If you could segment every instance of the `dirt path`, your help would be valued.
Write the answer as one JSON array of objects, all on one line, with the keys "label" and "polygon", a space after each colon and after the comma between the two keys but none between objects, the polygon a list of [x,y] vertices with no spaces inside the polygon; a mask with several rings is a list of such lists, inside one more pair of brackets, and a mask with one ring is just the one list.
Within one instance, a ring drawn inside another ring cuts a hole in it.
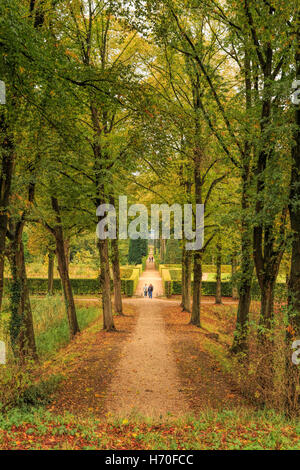
[{"label": "dirt path", "polygon": [[[43,369],[43,377],[53,374],[58,374],[64,377],[51,405],[51,410],[59,412],[67,411],[85,416],[91,413],[106,420],[108,416],[131,417],[139,416],[167,420],[185,415],[196,415],[200,410],[228,408],[243,401],[229,375],[223,373],[215,356],[209,351],[219,350],[218,354],[226,354],[228,350],[224,335],[229,328],[228,317],[233,301],[227,302],[220,306],[215,306],[212,299],[203,303],[202,316],[203,329],[189,324],[189,314],[181,311],[178,298],[172,300],[160,297],[163,293],[162,280],[151,262],[147,267],[137,287],[136,298],[123,299],[125,316],[115,316],[117,332],[109,333],[103,331],[101,318],[81,333]],[[151,282],[154,287],[154,299],[143,297],[143,286]],[[87,307],[93,302],[98,305],[99,299],[81,299],[76,303]],[[230,325],[230,334],[233,335],[235,314]],[[211,331],[217,332],[215,336],[210,335]]]},{"label": "dirt path", "polygon": [[[162,312],[165,302],[157,298],[126,299],[124,303],[130,303],[134,305],[139,315],[136,327],[123,350],[122,357],[107,394],[108,398],[106,405],[107,412],[120,416],[139,415],[155,418],[185,415],[190,410],[182,392],[182,388],[165,328]],[[137,287],[137,295],[142,295],[143,285],[151,282],[154,287],[154,297],[162,294],[162,282],[158,272],[153,267],[152,263],[148,263],[147,268],[144,272]]]},{"label": "dirt path", "polygon": [[135,295],[140,296],[144,296],[143,289],[146,283],[148,286],[150,283],[154,286],[153,297],[155,298],[163,295],[163,287],[162,280],[160,276],[158,271],[156,270],[155,269],[154,263],[150,262],[152,263],[147,262],[147,269],[144,271],[139,280],[135,294]]}]

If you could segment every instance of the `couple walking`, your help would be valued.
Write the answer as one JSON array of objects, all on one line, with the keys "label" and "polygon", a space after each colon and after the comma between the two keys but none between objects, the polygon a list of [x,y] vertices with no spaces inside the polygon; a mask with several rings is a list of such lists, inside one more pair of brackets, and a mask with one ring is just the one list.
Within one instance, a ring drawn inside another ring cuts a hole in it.
[{"label": "couple walking", "polygon": [[152,299],[152,296],[154,288],[152,284],[151,283],[148,287],[147,285],[146,283],[143,289],[144,291],[144,297],[148,297],[147,296]]}]

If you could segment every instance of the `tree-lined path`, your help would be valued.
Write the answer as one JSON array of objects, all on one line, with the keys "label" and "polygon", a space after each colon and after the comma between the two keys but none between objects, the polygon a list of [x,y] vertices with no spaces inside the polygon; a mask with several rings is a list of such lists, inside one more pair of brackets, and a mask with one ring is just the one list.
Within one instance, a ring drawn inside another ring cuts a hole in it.
[{"label": "tree-lined path", "polygon": [[[122,358],[114,375],[107,395],[108,399],[106,406],[108,412],[124,417],[134,414],[157,418],[161,416],[179,416],[187,413],[189,409],[182,392],[180,391],[182,387],[177,372],[175,363],[165,328],[162,311],[167,301],[155,298],[137,298],[124,300],[136,308],[139,316],[135,330],[124,347]],[[141,296],[143,285],[152,283],[154,287],[154,297],[162,295],[162,280],[152,263],[147,262],[147,267],[140,279],[136,294]]]},{"label": "tree-lined path", "polygon": [[[154,286],[153,297],[158,297],[163,295],[163,287],[162,280],[158,272],[155,268],[155,263],[147,261],[146,266],[146,270],[142,274],[139,280],[136,291],[136,296],[144,296],[143,289],[146,283],[148,287],[151,283]],[[153,255],[151,251],[149,256]]]}]

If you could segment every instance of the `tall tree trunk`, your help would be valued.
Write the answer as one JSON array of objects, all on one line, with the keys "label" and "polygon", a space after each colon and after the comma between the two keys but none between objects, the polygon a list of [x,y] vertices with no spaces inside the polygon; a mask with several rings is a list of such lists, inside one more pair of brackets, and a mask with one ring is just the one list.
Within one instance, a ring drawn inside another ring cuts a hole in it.
[{"label": "tall tree trunk", "polygon": [[[249,198],[249,188],[251,177],[251,161],[252,145],[247,138],[250,131],[250,124],[247,120],[247,132],[242,159],[243,166],[241,175],[242,183],[241,205],[242,209],[241,222],[242,229],[241,234],[241,276],[239,282],[239,300],[234,338],[231,350],[232,353],[248,352],[249,311],[251,302],[251,286],[254,266],[252,260],[253,253],[252,248],[252,235],[251,237],[252,228],[249,222],[249,209],[250,205]],[[246,44],[245,49],[244,65],[246,98],[246,114],[250,116],[252,105],[252,94],[251,67],[248,47]]]},{"label": "tall tree trunk", "polygon": [[[95,136],[95,140],[93,144],[94,162],[95,188],[95,199],[96,209],[103,203],[104,203],[107,196],[107,192],[105,188],[105,178],[107,178],[109,160],[109,156],[105,148],[101,144],[101,137],[103,133],[105,134],[109,133],[108,128],[107,116],[105,110],[100,118],[98,106],[91,100],[90,107],[91,115]],[[98,246],[100,261],[100,280],[102,297],[103,317],[103,329],[110,331],[116,330],[113,319],[111,296],[110,273],[108,241],[107,239],[104,240],[98,239]]]},{"label": "tall tree trunk", "polygon": [[100,260],[100,277],[102,298],[103,316],[103,328],[107,331],[111,331],[115,330],[115,327],[113,319],[112,306],[110,288],[110,277],[109,262],[108,239],[104,240],[98,240],[98,245]]},{"label": "tall tree trunk", "polygon": [[69,272],[70,253],[70,241],[68,239],[64,239],[64,244],[65,256],[67,268],[68,272]]},{"label": "tall tree trunk", "polygon": [[233,300],[237,300],[239,298],[238,293],[238,289],[235,277],[236,277],[237,269],[237,259],[236,254],[234,254],[232,255],[231,264],[231,274],[232,292],[232,296]]},{"label": "tall tree trunk", "polygon": [[20,224],[14,233],[14,239],[8,248],[8,256],[10,264],[12,276],[12,280],[10,302],[11,306],[10,331],[10,335],[13,349],[16,356],[23,362],[27,359],[37,359],[37,354],[33,324],[33,320],[28,287],[25,265],[24,252],[24,248],[22,240],[23,226]]},{"label": "tall tree trunk", "polygon": [[185,297],[186,293],[185,288],[185,280],[186,282],[185,271],[186,270],[185,255],[186,255],[185,244],[183,240],[182,249],[182,260],[181,271],[181,275],[182,283],[181,281],[182,289],[181,302],[180,306],[183,308],[185,304]]},{"label": "tall tree trunk", "polygon": [[[287,413],[294,416],[299,410],[299,394],[300,371],[299,366],[292,363],[291,356],[291,348],[293,341],[300,338],[300,104],[295,105],[295,117],[294,144],[292,150],[292,158],[291,183],[289,209],[291,227],[293,234],[291,264],[289,279],[288,311],[289,315],[288,322],[288,327],[286,331],[286,401],[285,399]],[[296,69],[296,79],[300,81],[300,12],[298,12],[297,19],[297,45],[295,57]]]},{"label": "tall tree trunk", "polygon": [[71,337],[73,337],[80,331],[78,323],[77,318],[74,299],[72,288],[69,276],[68,265],[66,257],[65,243],[59,206],[57,198],[53,197],[51,199],[52,203],[52,207],[56,215],[57,224],[54,228],[52,232],[54,235],[56,243],[56,253],[58,264],[58,268],[62,284],[62,285],[66,307],[66,310],[68,319],[70,332]]},{"label": "tall tree trunk", "polygon": [[3,287],[4,267],[6,240],[8,221],[8,214],[7,209],[8,209],[14,163],[14,145],[13,138],[8,128],[5,115],[5,111],[0,109],[0,128],[2,136],[0,141],[1,145],[1,163],[0,186],[0,208],[1,206],[0,215],[0,310],[1,310],[3,295]]},{"label": "tall tree trunk", "polygon": [[201,327],[200,313],[201,309],[201,299],[202,277],[202,253],[200,250],[196,250],[194,254],[194,267],[193,274],[194,272],[193,292],[193,302],[191,319],[190,323],[199,327]]},{"label": "tall tree trunk", "polygon": [[54,266],[55,254],[51,249],[48,253],[48,295],[51,295],[51,297],[54,293],[53,287],[54,279]]},{"label": "tall tree trunk", "polygon": [[[196,249],[194,252],[194,265],[193,272],[194,276],[193,285],[193,298],[192,313],[190,323],[199,327],[201,326],[201,322],[200,318],[201,312],[201,299],[202,277],[202,249]],[[196,204],[202,204],[202,180],[201,173],[202,151],[199,147],[200,143],[199,140],[194,153],[194,171],[195,193],[195,198]],[[199,129],[197,129],[196,133],[198,136]],[[199,125],[196,123],[196,127]]]},{"label": "tall tree trunk", "polygon": [[123,313],[122,303],[121,282],[120,265],[119,258],[119,254],[118,239],[111,239],[111,258],[113,274],[114,294],[114,309],[117,314],[122,315]]},{"label": "tall tree trunk", "polygon": [[248,198],[248,176],[245,168],[243,176],[242,205],[242,213],[241,258],[241,276],[239,282],[239,288],[238,292],[239,300],[237,315],[236,326],[233,343],[231,348],[231,352],[236,353],[242,352],[246,353],[248,349],[249,312],[251,301],[251,288],[253,272],[252,251],[251,229],[249,225],[248,216],[249,203]]},{"label": "tall tree trunk", "polygon": [[221,280],[221,276],[222,256],[222,250],[221,243],[220,239],[218,239],[217,244],[217,261],[216,266],[217,270],[216,277],[216,289],[215,302],[216,304],[220,304],[222,303],[222,299],[221,286],[222,288]]},{"label": "tall tree trunk", "polygon": [[[265,279],[261,286],[261,303],[260,320],[260,324],[263,329],[267,329],[268,332],[271,332],[272,328],[273,318],[274,296],[274,290],[276,282],[276,277]],[[261,332],[262,341],[265,341],[266,336],[264,332]]]},{"label": "tall tree trunk", "polygon": [[[195,124],[195,131],[194,152],[193,150],[194,158],[193,157],[194,165],[194,181],[195,201],[196,205],[202,205],[202,187],[203,181],[201,171],[202,171],[203,153],[203,145],[201,131],[201,119],[200,112],[201,110],[200,99],[201,101],[200,79],[197,74],[197,83],[194,84],[193,91],[193,101],[195,116],[194,120]],[[194,266],[193,271],[194,275],[193,288],[193,300],[191,320],[190,323],[200,327],[201,323],[200,317],[201,313],[201,299],[202,277],[202,262],[203,248],[194,250]],[[195,226],[196,232],[199,228],[196,220]]]},{"label": "tall tree trunk", "polygon": [[[116,231],[117,238],[111,240],[111,259],[113,274],[114,298],[114,305],[115,313],[121,315],[123,314],[122,297],[121,275],[120,270],[119,248],[118,243],[118,227]],[[110,202],[115,208],[115,198],[112,196],[110,196]]]},{"label": "tall tree trunk", "polygon": [[3,297],[4,285],[4,276],[5,258],[1,256],[0,257],[0,311],[1,313]]},{"label": "tall tree trunk", "polygon": [[191,251],[187,250],[186,251],[183,247],[182,276],[182,311],[191,312],[191,274],[192,264],[191,266],[192,258]]}]

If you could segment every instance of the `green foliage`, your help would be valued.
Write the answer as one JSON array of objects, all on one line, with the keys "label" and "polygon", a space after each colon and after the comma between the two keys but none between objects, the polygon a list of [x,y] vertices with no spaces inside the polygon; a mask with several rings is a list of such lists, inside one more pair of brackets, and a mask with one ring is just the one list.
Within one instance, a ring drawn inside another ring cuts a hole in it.
[{"label": "green foliage", "polygon": [[[99,295],[101,292],[99,279],[71,279],[71,286],[75,295]],[[48,291],[48,281],[44,278],[29,278],[28,283],[29,291],[31,295],[45,295]],[[131,268],[125,270],[121,270],[121,277],[124,281],[123,285],[125,286],[127,281],[131,278],[133,271]],[[62,292],[61,281],[60,279],[54,279],[53,284],[53,289],[55,294]],[[18,325],[19,318],[17,314],[16,305],[16,299],[18,299],[18,290],[11,299],[14,300],[12,312],[16,311],[14,318],[16,318],[15,323]],[[5,279],[4,295],[8,294],[12,285],[15,290],[15,286],[10,279]],[[111,290],[113,290],[113,282],[111,279]],[[14,331],[18,331],[15,325]],[[122,292],[125,293],[125,288]]]},{"label": "green foliage", "polygon": [[[50,357],[63,347],[67,345],[70,341],[70,334],[68,321],[65,314],[64,314],[63,318],[53,319],[47,325],[40,333],[36,335],[36,342],[38,354],[40,358],[45,359]],[[78,308],[76,309],[79,326],[81,331],[88,327],[90,324],[98,319],[100,315],[100,311],[98,307],[89,307],[87,308]],[[34,315],[34,321],[37,313],[35,310]]]},{"label": "green foliage", "polygon": [[128,262],[131,264],[135,265],[142,264],[142,259],[147,255],[148,251],[148,240],[140,238],[136,240],[130,239],[129,246]]},{"label": "green foliage", "polygon": [[130,277],[130,278],[121,280],[121,285],[122,293],[123,293],[128,297],[132,297],[135,293],[139,279],[140,276],[142,271],[142,265],[133,269],[132,268],[132,273]]},{"label": "green foliage", "polygon": [[14,349],[22,327],[22,316],[19,311],[19,307],[21,296],[21,288],[22,290],[21,280],[16,277],[14,272],[14,279],[10,280],[10,283],[8,287],[8,292],[10,300],[10,313],[9,330],[12,347]]},{"label": "green foliage", "polygon": [[20,407],[29,406],[37,406],[48,404],[51,400],[51,396],[58,386],[62,379],[62,376],[58,375],[52,375],[47,380],[38,382],[33,381],[34,373],[33,365],[30,361],[21,365],[13,361],[4,366],[1,366],[0,375],[0,412],[4,412],[16,406]]},{"label": "green foliage", "polygon": [[176,264],[181,263],[182,253],[179,240],[173,239],[169,239],[171,240],[167,240],[166,247],[166,251],[164,259],[164,264]]},{"label": "green foliage", "polygon": [[[208,296],[214,296],[216,291],[216,281],[202,281],[202,294]],[[275,289],[275,296],[276,300],[284,300],[286,297],[287,289],[285,284],[277,283]],[[232,284],[230,281],[226,281],[221,283],[221,288],[222,296],[227,297],[232,297]],[[252,286],[251,295],[252,300],[260,300],[260,290],[259,286],[257,282],[253,282]],[[177,295],[182,294],[182,285],[181,281],[172,281],[172,294]],[[193,281],[192,286],[193,288]]]},{"label": "green foliage", "polygon": [[17,407],[31,406],[35,407],[45,405],[51,403],[53,393],[54,393],[63,379],[63,376],[59,375],[53,375],[46,379],[39,382],[29,385],[18,398],[16,402]]}]

